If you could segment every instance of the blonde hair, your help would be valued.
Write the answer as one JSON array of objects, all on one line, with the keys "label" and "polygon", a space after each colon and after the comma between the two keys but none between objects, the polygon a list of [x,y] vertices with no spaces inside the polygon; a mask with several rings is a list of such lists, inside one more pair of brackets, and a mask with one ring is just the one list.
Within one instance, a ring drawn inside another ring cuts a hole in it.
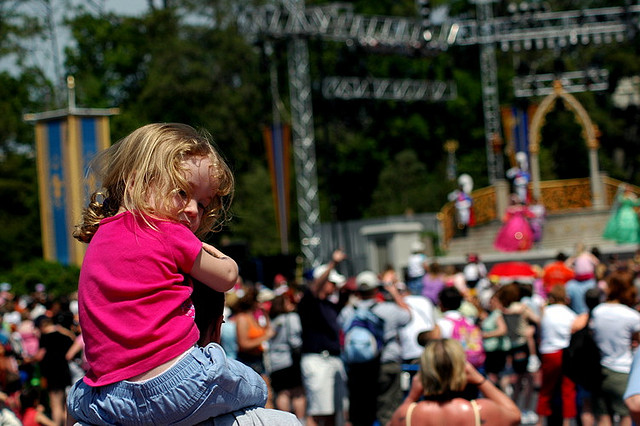
[{"label": "blonde hair", "polygon": [[174,195],[184,192],[190,199],[192,191],[185,173],[186,168],[183,162],[192,157],[208,157],[213,165],[210,171],[210,178],[215,181],[218,189],[210,204],[205,208],[200,225],[195,234],[201,237],[215,230],[229,218],[229,210],[234,188],[234,179],[230,169],[222,157],[212,144],[211,136],[204,130],[198,131],[188,125],[177,123],[157,123],[144,126],[136,130],[109,148],[99,153],[92,161],[90,167],[101,187],[92,194],[89,204],[84,210],[81,223],[76,226],[73,236],[83,242],[89,242],[97,230],[100,222],[103,218],[115,215],[121,206],[141,216],[149,225],[153,227],[146,217],[150,216],[170,220],[178,220],[177,216],[182,210],[175,212]]},{"label": "blonde hair", "polygon": [[425,396],[430,397],[435,397],[461,391],[465,388],[467,382],[465,369],[466,357],[461,343],[453,339],[436,339],[428,342],[421,356],[420,363],[420,372]]}]

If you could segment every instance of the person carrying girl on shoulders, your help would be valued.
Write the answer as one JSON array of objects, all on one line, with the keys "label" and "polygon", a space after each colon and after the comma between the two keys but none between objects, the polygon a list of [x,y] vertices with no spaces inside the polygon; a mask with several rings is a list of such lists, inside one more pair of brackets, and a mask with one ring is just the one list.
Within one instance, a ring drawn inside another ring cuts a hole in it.
[{"label": "person carrying girl on shoulders", "polygon": [[197,280],[214,290],[224,292],[232,288],[238,279],[237,263],[212,245],[199,240],[226,218],[234,182],[230,169],[211,143],[208,135],[183,124],[150,124],[138,129],[97,156],[92,163],[93,171],[102,188],[94,193],[73,236],[88,245],[80,273],[78,295],[79,319],[83,332],[88,368],[86,376],[71,388],[67,402],[69,415],[77,422],[92,424],[157,424],[190,425],[243,408],[264,405],[267,397],[266,383],[251,368],[228,358],[217,343],[198,348],[199,332],[194,320],[195,312],[192,301],[193,282]]}]

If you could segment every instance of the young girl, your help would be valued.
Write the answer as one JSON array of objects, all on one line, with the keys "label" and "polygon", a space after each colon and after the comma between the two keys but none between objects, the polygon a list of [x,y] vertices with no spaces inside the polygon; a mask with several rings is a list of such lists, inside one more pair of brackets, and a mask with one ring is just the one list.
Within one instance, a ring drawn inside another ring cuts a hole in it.
[{"label": "young girl", "polygon": [[93,424],[194,424],[215,416],[242,408],[265,405],[267,393],[266,385],[259,375],[241,363],[227,359],[220,345],[212,344],[202,348],[196,346],[199,337],[191,295],[193,278],[220,292],[228,291],[238,279],[237,263],[214,247],[198,239],[224,220],[233,188],[233,177],[228,167],[210,143],[208,136],[182,124],[150,124],[137,130],[100,154],[92,164],[102,188],[93,195],[74,236],[81,241],[89,243],[80,273],[78,298],[80,319],[89,369],[84,379],[73,386],[68,397],[69,415],[79,422]]}]

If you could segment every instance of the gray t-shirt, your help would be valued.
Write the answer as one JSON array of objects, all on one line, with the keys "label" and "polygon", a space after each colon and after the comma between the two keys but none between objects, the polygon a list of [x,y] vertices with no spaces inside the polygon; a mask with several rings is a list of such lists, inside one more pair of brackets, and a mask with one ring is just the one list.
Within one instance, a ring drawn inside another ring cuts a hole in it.
[{"label": "gray t-shirt", "polygon": [[[370,310],[384,321],[383,334],[384,343],[380,359],[380,363],[395,362],[402,362],[403,356],[399,338],[399,332],[401,328],[408,324],[411,319],[411,315],[409,311],[402,308],[394,302],[378,302],[374,300],[363,300],[357,302],[358,306],[363,303],[366,306],[372,306]],[[353,305],[347,305],[340,313],[338,320],[342,327],[349,322],[355,311]]]},{"label": "gray t-shirt", "polygon": [[625,305],[617,303],[602,303],[593,309],[592,314],[591,326],[594,333],[594,339],[601,352],[601,365],[614,371],[622,373],[629,373],[633,358],[633,354],[631,348],[631,342],[632,334],[640,331],[640,313],[637,311]]},{"label": "gray t-shirt", "polygon": [[277,371],[289,367],[293,365],[293,360],[291,354],[292,348],[301,348],[302,344],[302,329],[299,315],[295,312],[290,312],[279,315],[271,321],[271,327],[275,330],[275,334],[273,338],[269,340],[267,355],[267,367],[269,372]]},{"label": "gray t-shirt", "polygon": [[273,409],[268,409],[260,407],[252,407],[217,417],[199,424],[199,426],[271,426],[275,425],[280,426],[302,426],[302,423],[291,413]]}]

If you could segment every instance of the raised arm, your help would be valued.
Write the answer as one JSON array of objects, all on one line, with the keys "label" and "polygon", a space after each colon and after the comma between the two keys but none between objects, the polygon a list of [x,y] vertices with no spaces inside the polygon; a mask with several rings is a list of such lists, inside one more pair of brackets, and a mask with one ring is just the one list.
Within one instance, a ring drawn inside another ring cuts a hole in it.
[{"label": "raised arm", "polygon": [[388,283],[384,282],[384,287],[388,292],[391,296],[396,304],[403,309],[410,312],[410,307],[405,301],[403,296],[399,292],[395,285],[392,283]]},{"label": "raised arm", "polygon": [[216,291],[225,292],[233,288],[238,278],[238,267],[235,261],[210,244],[203,243],[203,248],[197,257],[192,268],[191,275],[196,279]]},{"label": "raised arm", "polygon": [[424,391],[419,372],[413,377],[410,389],[404,401],[395,411],[390,422],[386,426],[405,426],[407,423],[406,419],[409,406],[413,403],[418,402],[423,395]]},{"label": "raised arm", "polygon": [[318,294],[320,293],[324,283],[326,282],[332,270],[341,262],[346,258],[345,252],[341,249],[336,249],[332,254],[332,259],[327,265],[326,271],[321,275],[317,278],[313,280],[309,286],[310,291],[317,297],[321,297],[325,295]]},{"label": "raised arm", "polygon": [[465,366],[465,371],[467,375],[467,382],[478,387],[478,388],[485,398],[477,400],[481,410],[481,415],[484,423],[498,425],[520,425],[521,414],[519,409],[512,399],[494,385],[491,381],[487,379],[474,368],[468,361]]}]

